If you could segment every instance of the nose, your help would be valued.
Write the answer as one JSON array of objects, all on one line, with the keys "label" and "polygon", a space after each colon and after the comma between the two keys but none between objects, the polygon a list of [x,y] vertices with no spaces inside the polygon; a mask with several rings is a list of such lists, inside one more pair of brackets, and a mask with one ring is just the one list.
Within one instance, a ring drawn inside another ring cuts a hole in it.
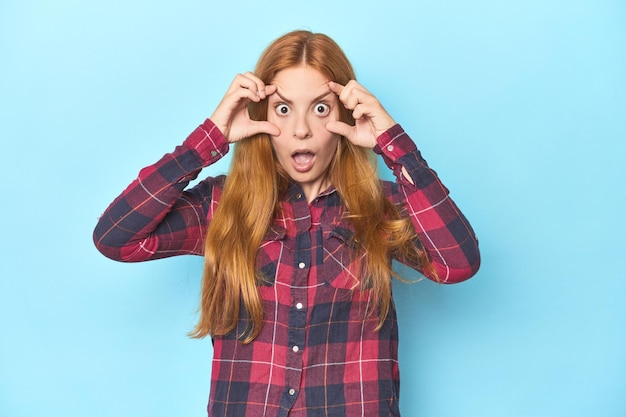
[{"label": "nose", "polygon": [[300,115],[295,118],[294,125],[294,137],[300,139],[308,139],[311,135],[311,131],[309,122],[306,115]]}]

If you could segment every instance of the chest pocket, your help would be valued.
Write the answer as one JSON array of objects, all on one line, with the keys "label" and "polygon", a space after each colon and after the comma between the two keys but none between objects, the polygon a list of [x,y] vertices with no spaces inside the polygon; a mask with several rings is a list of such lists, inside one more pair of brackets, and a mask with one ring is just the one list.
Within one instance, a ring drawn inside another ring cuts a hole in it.
[{"label": "chest pocket", "polygon": [[262,241],[256,257],[256,266],[257,274],[260,279],[260,285],[265,286],[271,286],[275,283],[278,264],[279,259],[284,248],[284,243],[286,232],[285,228],[273,225],[267,232]]},{"label": "chest pocket", "polygon": [[323,226],[323,262],[322,266],[323,278],[326,284],[336,288],[350,290],[358,290],[360,286],[361,280],[360,275],[362,267],[363,255],[355,252],[357,245],[354,240],[354,231],[344,222],[337,225],[329,225]]}]

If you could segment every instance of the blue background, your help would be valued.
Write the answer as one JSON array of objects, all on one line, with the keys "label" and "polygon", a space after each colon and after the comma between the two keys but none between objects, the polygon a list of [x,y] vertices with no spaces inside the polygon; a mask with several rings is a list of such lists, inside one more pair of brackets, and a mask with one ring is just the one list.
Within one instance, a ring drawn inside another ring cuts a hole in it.
[{"label": "blue background", "polygon": [[[107,260],[94,250],[90,236],[98,216],[139,170],[173,148],[215,108],[235,73],[252,69],[262,49],[277,36],[300,27],[334,36],[353,62],[360,81],[373,92],[416,141],[431,165],[436,169],[479,234],[484,265],[475,278],[457,286],[442,286],[427,282],[395,286],[401,330],[402,411],[405,416],[435,417],[626,416],[626,272],[624,158],[626,154],[626,3],[622,0],[409,1],[217,2],[186,0],[159,2],[143,0],[1,0],[0,5],[0,199],[0,416],[204,416],[210,381],[211,343],[185,337],[195,322],[202,258],[184,257],[141,264],[122,264]],[[228,158],[201,174],[218,174],[228,170]]]}]

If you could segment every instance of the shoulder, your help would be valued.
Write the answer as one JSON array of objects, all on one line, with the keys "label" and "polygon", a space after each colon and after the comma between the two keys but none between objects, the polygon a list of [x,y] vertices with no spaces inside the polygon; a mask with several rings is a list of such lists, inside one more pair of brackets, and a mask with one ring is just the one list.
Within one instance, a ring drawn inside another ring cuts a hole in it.
[{"label": "shoulder", "polygon": [[397,182],[385,180],[380,180],[381,185],[383,193],[387,199],[391,201],[392,203],[397,205],[402,203],[406,200],[400,185]]},{"label": "shoulder", "polygon": [[389,196],[391,194],[398,193],[399,191],[399,186],[397,182],[393,181],[385,180],[381,179],[380,182],[382,188],[385,195]]},{"label": "shoulder", "polygon": [[222,193],[227,176],[225,175],[221,175],[214,177],[207,177],[199,182],[187,191],[192,194],[200,200],[214,200],[219,199]]}]

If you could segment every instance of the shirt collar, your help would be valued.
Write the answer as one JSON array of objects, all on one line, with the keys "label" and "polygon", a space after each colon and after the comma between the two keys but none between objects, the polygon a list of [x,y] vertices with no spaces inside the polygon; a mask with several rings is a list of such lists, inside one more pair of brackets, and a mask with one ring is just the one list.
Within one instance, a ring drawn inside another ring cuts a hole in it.
[{"label": "shirt collar", "polygon": [[[306,200],[306,197],[302,188],[298,183],[292,180],[289,180],[289,184],[287,189],[283,198],[284,201],[295,202],[299,201],[302,199]],[[316,198],[317,199],[328,196],[335,193],[337,191],[334,185],[332,185],[320,193]]]}]

